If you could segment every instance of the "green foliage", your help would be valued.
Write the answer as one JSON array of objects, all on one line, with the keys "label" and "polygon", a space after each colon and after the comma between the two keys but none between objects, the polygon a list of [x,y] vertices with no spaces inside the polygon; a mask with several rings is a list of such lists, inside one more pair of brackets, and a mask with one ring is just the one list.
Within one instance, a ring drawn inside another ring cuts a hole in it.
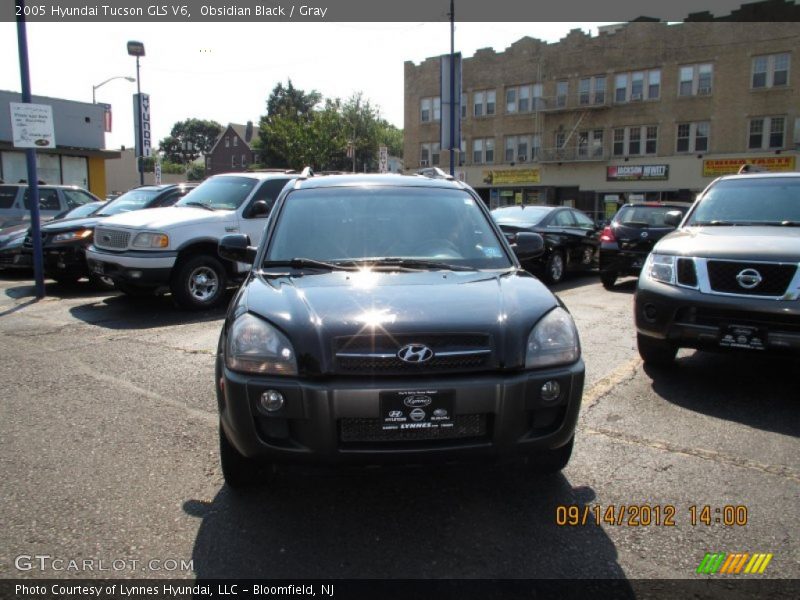
[{"label": "green foliage", "polygon": [[[386,145],[391,156],[402,156],[403,132],[380,117],[379,111],[359,92],[344,102],[340,99],[326,100],[323,107],[317,107],[322,96],[315,91],[308,94],[293,87],[290,80],[285,88],[279,82],[267,102],[267,115],[262,116],[259,123],[259,140],[257,145],[260,163],[272,168],[291,168],[297,170],[309,166],[318,171],[360,171],[377,171],[379,146]],[[353,147],[355,161],[347,151]]]},{"label": "green foliage", "polygon": [[184,164],[192,161],[200,156],[208,153],[223,130],[222,126],[215,121],[190,118],[182,122],[175,123],[171,131],[171,135],[163,139],[159,144],[160,150],[167,161]]}]

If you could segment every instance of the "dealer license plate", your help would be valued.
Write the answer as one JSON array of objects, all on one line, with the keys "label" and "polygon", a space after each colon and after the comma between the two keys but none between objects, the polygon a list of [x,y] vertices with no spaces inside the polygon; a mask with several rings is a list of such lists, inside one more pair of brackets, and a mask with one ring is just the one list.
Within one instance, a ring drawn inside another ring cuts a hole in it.
[{"label": "dealer license plate", "polygon": [[766,331],[761,328],[753,326],[735,325],[729,325],[722,328],[719,343],[720,347],[745,349],[754,350],[765,350]]},{"label": "dealer license plate", "polygon": [[454,427],[454,390],[426,390],[422,389],[394,392],[384,392],[380,394],[381,424],[383,431],[398,431],[414,429],[445,429]]}]

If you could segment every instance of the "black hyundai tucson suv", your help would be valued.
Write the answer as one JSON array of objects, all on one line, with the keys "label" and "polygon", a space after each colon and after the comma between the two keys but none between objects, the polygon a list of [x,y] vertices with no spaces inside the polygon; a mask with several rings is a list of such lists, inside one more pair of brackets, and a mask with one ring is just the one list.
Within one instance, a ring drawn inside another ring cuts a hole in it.
[{"label": "black hyundai tucson suv", "polygon": [[[248,278],[231,302],[219,340],[215,384],[219,407],[221,467],[226,481],[232,488],[264,480],[264,467],[284,463],[386,463],[524,456],[536,472],[556,472],[570,459],[584,380],[584,369],[576,326],[564,306],[536,277],[526,273],[477,194],[469,186],[447,177],[387,175],[338,175],[314,177],[306,173],[280,193],[258,250],[242,235],[228,235],[219,242],[222,257],[254,264]],[[527,232],[516,237],[516,253],[527,258],[542,252],[544,243],[540,235]]]},{"label": "black hyundai tucson suv", "polygon": [[[752,173],[718,178],[705,189],[677,229],[656,244],[641,273],[635,297],[635,313],[639,352],[645,363],[666,364],[671,363],[680,347],[708,350],[782,354],[800,356],[800,173]],[[673,214],[670,221],[678,222],[681,215]]]}]

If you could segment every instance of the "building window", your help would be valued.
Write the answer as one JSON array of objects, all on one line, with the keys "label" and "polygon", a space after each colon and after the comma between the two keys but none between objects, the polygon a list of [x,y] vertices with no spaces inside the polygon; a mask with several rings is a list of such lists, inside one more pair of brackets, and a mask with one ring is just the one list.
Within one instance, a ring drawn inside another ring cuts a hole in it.
[{"label": "building window", "polygon": [[655,100],[659,98],[660,94],[660,83],[661,73],[660,69],[653,69],[653,70],[630,72],[632,73],[623,73],[615,75],[614,102],[621,103],[645,100]]},{"label": "building window", "polygon": [[752,64],[752,88],[756,89],[780,86],[784,86],[788,84],[789,71],[790,65],[790,57],[789,53],[783,53],[781,54],[769,55],[754,57]]},{"label": "building window", "polygon": [[713,74],[713,65],[710,63],[681,66],[679,70],[679,85],[678,92],[679,96],[690,96],[697,95],[702,96],[711,94]]},{"label": "building window", "polygon": [[657,144],[658,130],[657,126],[633,126],[635,127],[615,128],[613,131],[613,141],[612,152],[614,156],[653,155],[657,153]]},{"label": "building window", "polygon": [[231,137],[227,136],[225,138],[225,147],[228,148],[230,147],[230,138]]},{"label": "building window", "polygon": [[534,160],[536,149],[536,143],[535,136],[527,135],[520,135],[516,136],[507,136],[505,139],[505,147],[504,162],[508,163],[517,162],[521,163],[530,162]]},{"label": "building window", "polygon": [[708,151],[708,142],[710,127],[710,122],[699,122],[695,123],[679,123],[677,127],[677,137],[676,152],[680,153],[695,152],[703,152]]},{"label": "building window", "polygon": [[473,113],[475,117],[488,116],[494,115],[496,111],[496,94],[495,90],[484,90],[473,93]]},{"label": "building window", "polygon": [[748,149],[778,149],[783,148],[785,137],[785,127],[786,119],[782,116],[775,116],[771,117],[765,117],[750,119]]},{"label": "building window", "polygon": [[242,154],[241,157],[241,164],[244,168],[245,165],[246,167],[248,163],[246,154]]},{"label": "building window", "polygon": [[596,77],[587,77],[579,80],[579,103],[582,105],[596,105],[605,103],[606,76],[598,76]]},{"label": "building window", "polygon": [[494,138],[485,138],[483,139],[473,139],[473,153],[472,162],[475,164],[494,163]]},{"label": "building window", "polygon": [[518,88],[510,88],[506,90],[506,112],[511,114],[518,112],[517,96],[518,92]]},{"label": "building window", "polygon": [[237,136],[233,136],[232,139],[232,143],[233,147],[237,147],[238,145],[238,138]]},{"label": "building window", "polygon": [[439,121],[441,117],[441,102],[440,97],[421,98],[421,110],[420,117],[422,122],[426,122]]},{"label": "building window", "polygon": [[233,155],[231,157],[231,166],[232,168],[236,168],[236,157],[237,156]]},{"label": "building window", "polygon": [[467,115],[467,94],[462,93],[461,96],[461,105],[460,110],[462,119],[466,119]]},{"label": "building window", "polygon": [[597,158],[603,156],[603,129],[597,129],[595,130],[586,130],[578,132],[577,153],[578,157],[583,158]]},{"label": "building window", "polygon": [[437,166],[440,164],[440,144],[437,142],[433,142],[429,143],[424,143],[420,145],[420,167]]},{"label": "building window", "polygon": [[568,80],[562,80],[556,82],[556,107],[564,107],[567,105],[568,87]]},{"label": "building window", "polygon": [[525,85],[523,86],[518,86],[506,89],[506,112],[510,114],[519,113],[530,113],[534,108],[532,101],[532,97],[534,94],[535,85]]}]

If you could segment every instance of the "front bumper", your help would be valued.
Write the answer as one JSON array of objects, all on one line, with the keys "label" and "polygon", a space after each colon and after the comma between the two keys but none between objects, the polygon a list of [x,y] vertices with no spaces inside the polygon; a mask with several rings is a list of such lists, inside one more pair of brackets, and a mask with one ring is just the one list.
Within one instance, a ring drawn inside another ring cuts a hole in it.
[{"label": "front bumper", "polygon": [[74,275],[79,277],[88,276],[90,272],[86,260],[86,247],[79,244],[66,244],[60,247],[53,247],[51,246],[43,248],[43,261],[45,274],[49,276],[63,274],[67,274]]},{"label": "front bumper", "polygon": [[[572,365],[547,370],[416,379],[400,378],[361,380],[338,378],[315,382],[297,379],[252,376],[229,371],[217,357],[217,394],[221,424],[227,437],[241,454],[278,463],[362,464],[396,462],[405,463],[478,459],[496,459],[562,447],[574,436],[583,389],[585,368],[582,359]],[[482,433],[450,439],[421,439],[397,441],[390,435],[385,439],[355,440],[343,433],[353,423],[380,423],[380,393],[432,389],[452,391],[454,417],[484,422]],[[285,397],[285,404],[280,411],[268,413],[260,407],[259,400],[265,390],[277,390]],[[543,383],[556,379],[562,391],[556,401],[544,402],[540,393]]]},{"label": "front bumper", "polygon": [[22,246],[12,248],[0,249],[0,269],[31,269],[33,266],[32,256],[24,252]]},{"label": "front bumper", "polygon": [[[783,354],[800,355],[800,300],[778,300],[706,294],[694,289],[668,285],[640,277],[635,296],[635,318],[637,330],[640,334],[669,341],[680,347],[708,350],[737,350]],[[738,328],[753,335],[746,335],[747,343],[731,343],[730,336]]]},{"label": "front bumper", "polygon": [[177,252],[147,251],[128,251],[119,253],[105,252],[91,245],[86,251],[86,256],[88,268],[92,273],[109,277],[116,282],[120,282],[143,286],[154,286],[165,285],[169,283],[172,269],[177,259]]}]

